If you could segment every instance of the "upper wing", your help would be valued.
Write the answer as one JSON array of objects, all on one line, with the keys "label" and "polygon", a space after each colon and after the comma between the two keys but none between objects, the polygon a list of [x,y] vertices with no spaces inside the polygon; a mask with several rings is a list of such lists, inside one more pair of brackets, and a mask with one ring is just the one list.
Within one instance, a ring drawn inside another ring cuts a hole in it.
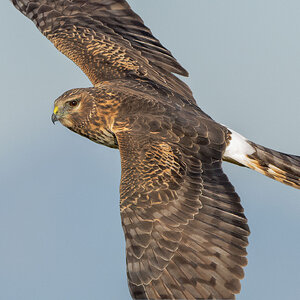
[{"label": "upper wing", "polygon": [[191,92],[187,85],[177,78],[172,72],[187,76],[187,71],[181,66],[167,49],[163,47],[144,24],[141,18],[132,11],[125,0],[11,0],[17,9],[33,21],[39,29],[55,46],[59,50],[77,64],[89,78],[94,85],[106,80],[131,76],[146,78],[167,86],[195,103]]},{"label": "upper wing", "polygon": [[[247,238],[249,231],[239,198],[221,168],[221,159],[225,143],[225,134],[219,125],[210,120],[203,120],[190,131],[186,127],[180,129],[177,123],[164,124],[154,119],[148,122],[145,118],[135,129],[117,134],[121,156],[122,174],[120,191],[121,195],[121,216],[126,242],[127,273],[130,290],[134,299],[232,299],[240,290],[240,280],[243,276],[243,266],[247,265],[246,254]],[[139,127],[144,129],[139,131]]]}]

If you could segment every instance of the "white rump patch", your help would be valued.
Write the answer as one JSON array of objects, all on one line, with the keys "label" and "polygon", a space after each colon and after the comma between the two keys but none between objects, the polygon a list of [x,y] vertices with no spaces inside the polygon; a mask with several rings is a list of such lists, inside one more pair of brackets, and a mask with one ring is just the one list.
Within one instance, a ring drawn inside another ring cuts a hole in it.
[{"label": "white rump patch", "polygon": [[227,146],[225,151],[223,155],[223,159],[227,161],[234,161],[246,166],[248,166],[249,162],[249,158],[246,156],[253,154],[256,150],[249,144],[247,139],[238,133],[230,129],[231,133],[231,139],[229,145]]}]

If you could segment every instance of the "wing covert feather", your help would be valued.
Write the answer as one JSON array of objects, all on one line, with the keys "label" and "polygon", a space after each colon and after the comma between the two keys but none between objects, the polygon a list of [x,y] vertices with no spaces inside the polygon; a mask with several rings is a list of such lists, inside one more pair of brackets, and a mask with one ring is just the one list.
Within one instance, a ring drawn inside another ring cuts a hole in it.
[{"label": "wing covert feather", "polygon": [[[246,258],[249,230],[239,198],[221,168],[222,143],[217,131],[213,134],[210,129],[211,140],[196,154],[194,147],[168,141],[161,135],[142,134],[134,131],[121,132],[117,135],[121,155],[122,171],[120,192],[121,196],[121,216],[126,242],[126,249],[128,284],[134,299],[205,299],[212,298],[233,299],[235,294],[240,291],[240,280],[244,275],[243,268],[247,263]],[[201,150],[212,153],[212,158],[207,160],[201,155]],[[198,140],[196,134],[191,134],[193,142]],[[182,130],[178,135],[184,135]]]},{"label": "wing covert feather", "polygon": [[196,103],[188,86],[171,73],[188,76],[187,71],[178,63],[169,50],[162,46],[158,40],[153,36],[149,28],[145,26],[141,18],[133,12],[127,2],[123,0],[49,0],[11,0],[17,9],[34,22],[39,29],[55,46],[59,50],[77,64],[89,78],[94,85],[106,80],[135,77],[146,78],[162,84],[187,98],[191,102]]}]

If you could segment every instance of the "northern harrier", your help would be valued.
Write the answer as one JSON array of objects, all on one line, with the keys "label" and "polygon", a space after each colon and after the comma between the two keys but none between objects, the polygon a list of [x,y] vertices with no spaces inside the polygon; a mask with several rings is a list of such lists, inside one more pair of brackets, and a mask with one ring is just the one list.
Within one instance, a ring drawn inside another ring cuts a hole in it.
[{"label": "northern harrier", "polygon": [[197,299],[220,298],[232,299],[240,290],[240,279],[244,277],[243,268],[247,263],[246,254],[249,230],[238,195],[222,170],[222,160],[253,169],[267,176],[300,189],[300,157],[277,152],[256,144],[213,120],[198,107],[188,86],[173,74],[188,75],[167,49],[162,46],[124,0],[11,0],[17,9],[33,21],[44,35],[64,54],[76,63],[90,79],[94,87],[69,90],[56,100],[52,117],[53,122],[58,120],[69,129],[94,141],[120,150],[122,169],[120,192],[120,206],[123,229],[125,234],[128,283],[132,297],[136,299]]}]

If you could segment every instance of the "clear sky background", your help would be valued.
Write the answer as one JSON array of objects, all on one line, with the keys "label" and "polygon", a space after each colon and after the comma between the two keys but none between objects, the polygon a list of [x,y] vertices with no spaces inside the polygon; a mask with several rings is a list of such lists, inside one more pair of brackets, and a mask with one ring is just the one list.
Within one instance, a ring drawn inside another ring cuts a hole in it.
[{"label": "clear sky background", "polygon": [[[130,299],[127,286],[125,267],[125,248],[119,213],[119,195],[120,165],[119,152],[93,143],[69,131],[59,124],[54,127],[50,120],[54,100],[67,89],[91,86],[86,77],[74,64],[56,50],[48,40],[41,35],[34,25],[16,10],[8,0],[2,0],[0,4],[0,80],[1,84],[0,113],[0,300],[67,300]],[[200,107],[215,119],[256,142],[283,152],[300,154],[299,124],[300,98],[300,0],[251,0],[244,1],[188,0],[131,0],[130,3],[160,40],[190,73],[189,83]],[[249,264],[245,270],[246,276],[242,283],[242,291],[237,299],[300,299],[300,192],[269,179],[253,171],[226,164],[225,169],[241,198],[252,232],[248,249]]]}]

